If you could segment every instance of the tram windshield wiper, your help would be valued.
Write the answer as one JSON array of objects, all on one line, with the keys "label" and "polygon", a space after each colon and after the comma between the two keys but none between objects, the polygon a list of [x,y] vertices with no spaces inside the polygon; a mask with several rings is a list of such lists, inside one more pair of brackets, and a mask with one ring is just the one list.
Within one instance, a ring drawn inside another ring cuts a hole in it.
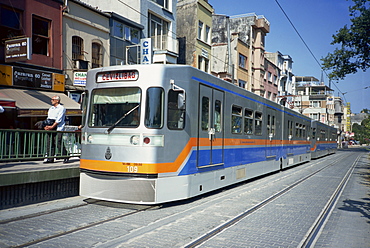
[{"label": "tram windshield wiper", "polygon": [[111,126],[107,129],[107,133],[110,134],[110,133],[118,124],[120,122],[125,118],[131,113],[135,110],[141,105],[139,103],[138,105],[134,107],[130,110],[127,112],[122,116]]}]

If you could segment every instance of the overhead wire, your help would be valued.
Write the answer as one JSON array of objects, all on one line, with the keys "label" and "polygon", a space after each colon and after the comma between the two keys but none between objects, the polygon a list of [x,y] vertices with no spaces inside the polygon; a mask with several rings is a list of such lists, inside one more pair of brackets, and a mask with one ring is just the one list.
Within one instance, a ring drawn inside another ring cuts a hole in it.
[{"label": "overhead wire", "polygon": [[[326,71],[323,69],[321,64],[316,57],[310,48],[301,35],[289,17],[283,8],[280,4],[278,0],[275,0],[276,3],[287,19],[299,37],[314,59],[319,66],[322,71],[323,72],[324,72],[327,77],[328,79],[329,77]],[[344,96],[343,97],[347,103],[347,100],[346,100],[343,92],[334,84],[333,84],[334,86],[338,91],[340,93]]]}]

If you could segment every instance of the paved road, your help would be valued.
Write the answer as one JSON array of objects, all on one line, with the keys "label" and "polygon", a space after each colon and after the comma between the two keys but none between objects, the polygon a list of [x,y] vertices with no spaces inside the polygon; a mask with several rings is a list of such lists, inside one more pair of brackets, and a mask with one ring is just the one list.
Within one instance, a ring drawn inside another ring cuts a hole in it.
[{"label": "paved road", "polygon": [[[309,232],[325,206],[348,172],[348,180],[338,194],[338,198],[313,243],[317,247],[370,247],[369,208],[370,160],[368,151],[344,150],[332,155],[284,171],[188,200],[153,207],[113,203],[75,197],[0,211],[0,247],[19,246],[24,245],[31,247],[185,247],[208,233],[216,233],[199,243],[199,247],[298,247]],[[263,201],[287,188],[288,190],[251,213],[247,212]],[[246,215],[220,231],[216,230],[243,213]],[[311,173],[313,175],[297,185],[293,184]]]}]

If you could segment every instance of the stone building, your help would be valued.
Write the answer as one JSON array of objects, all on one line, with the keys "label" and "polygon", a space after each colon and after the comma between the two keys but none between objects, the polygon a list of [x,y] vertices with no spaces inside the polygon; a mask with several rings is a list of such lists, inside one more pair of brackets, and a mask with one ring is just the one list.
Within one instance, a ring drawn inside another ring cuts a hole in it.
[{"label": "stone building", "polygon": [[187,64],[206,72],[210,73],[211,55],[211,43],[212,21],[212,15],[214,11],[213,7],[208,2],[208,0],[179,0],[177,4],[177,35],[179,42],[179,51],[178,64]]}]

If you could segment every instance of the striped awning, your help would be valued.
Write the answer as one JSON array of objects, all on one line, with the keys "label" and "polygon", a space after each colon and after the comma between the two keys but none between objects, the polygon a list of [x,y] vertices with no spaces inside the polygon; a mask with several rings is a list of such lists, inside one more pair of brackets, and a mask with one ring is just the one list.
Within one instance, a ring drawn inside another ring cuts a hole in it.
[{"label": "striped awning", "polygon": [[61,98],[61,103],[66,109],[66,116],[81,116],[80,104],[75,101],[64,94],[60,92],[39,91],[35,90],[26,89],[4,88],[0,88],[0,100],[1,98],[1,93],[7,96],[11,99],[15,101],[14,104],[18,111],[18,117],[26,117],[47,116],[47,112],[51,105],[51,98],[56,95]]}]

